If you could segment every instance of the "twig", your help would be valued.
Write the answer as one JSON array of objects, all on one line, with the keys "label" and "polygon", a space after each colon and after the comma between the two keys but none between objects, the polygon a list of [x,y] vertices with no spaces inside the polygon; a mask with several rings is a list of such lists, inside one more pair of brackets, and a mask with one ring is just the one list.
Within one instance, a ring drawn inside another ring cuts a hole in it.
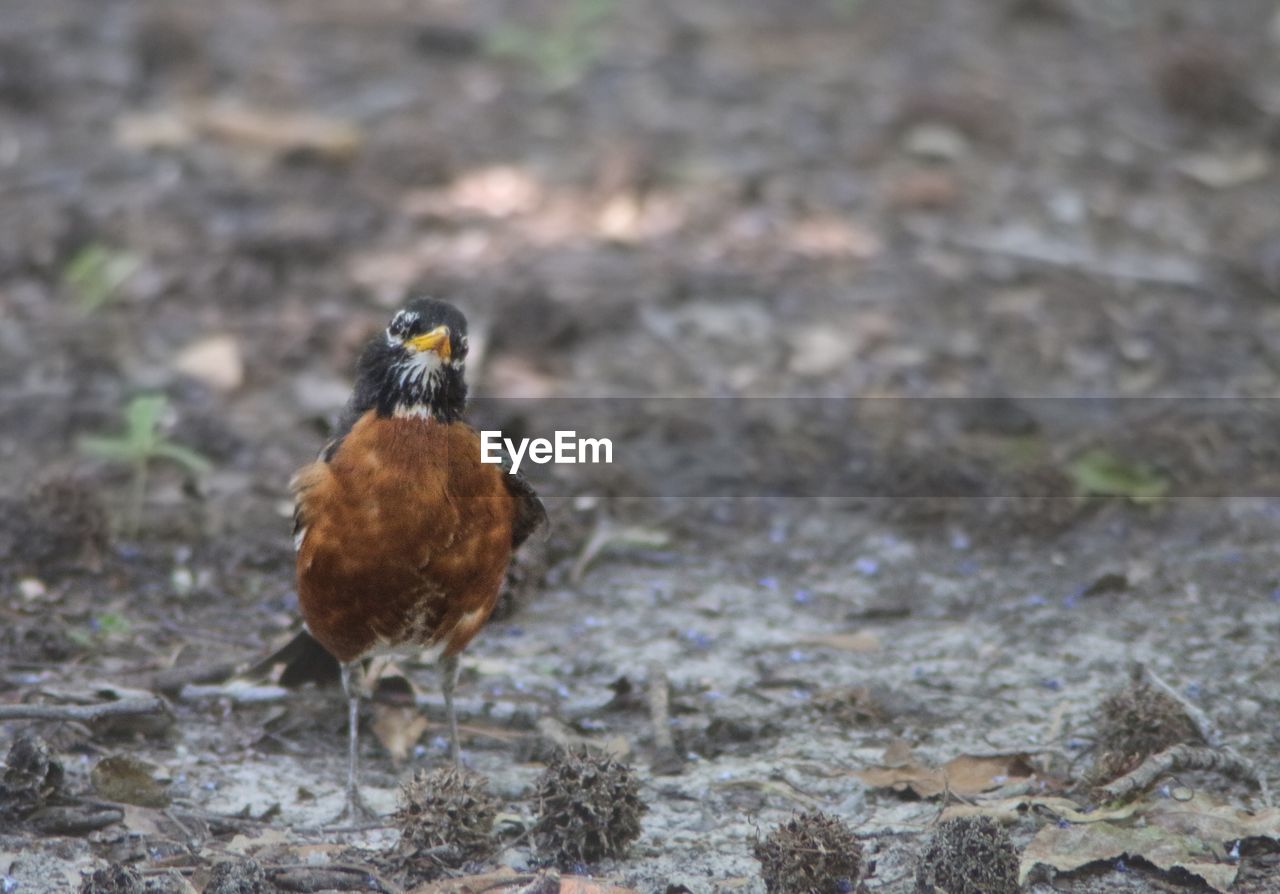
[{"label": "twig", "polygon": [[0,721],[15,720],[43,720],[91,722],[109,717],[147,715],[163,713],[167,710],[164,701],[158,697],[145,698],[132,698],[92,705],[46,705],[14,704],[0,705]]},{"label": "twig", "polygon": [[1196,770],[1211,770],[1254,783],[1263,793],[1264,800],[1269,801],[1269,794],[1265,783],[1252,763],[1228,748],[1217,749],[1184,745],[1177,745],[1149,757],[1133,771],[1098,789],[1099,794],[1110,800],[1117,800],[1150,787],[1162,776],[1175,771]]},{"label": "twig", "polygon": [[292,697],[289,690],[279,686],[255,686],[236,683],[222,685],[210,685],[188,684],[183,686],[177,696],[183,702],[222,698],[226,698],[237,704],[252,704],[282,701]]},{"label": "twig", "polygon": [[670,726],[669,705],[669,696],[670,684],[665,672],[656,661],[649,665],[647,694],[650,717],[654,730],[655,754],[652,764],[653,772],[662,775],[674,775],[680,772],[684,762],[676,748]]},{"label": "twig", "polygon": [[1187,718],[1191,721],[1205,744],[1215,748],[1221,745],[1222,735],[1216,724],[1205,711],[1193,703],[1185,696],[1164,680],[1150,667],[1136,661],[1130,669],[1136,683],[1145,679],[1150,685],[1175,701],[1182,709]]},{"label": "twig", "polygon": [[561,877],[559,872],[553,868],[541,872],[526,884],[516,890],[513,894],[557,894],[561,888]]},{"label": "twig", "polygon": [[296,865],[269,867],[267,871],[273,883],[281,889],[308,894],[325,890],[373,890],[391,894],[401,894],[402,889],[382,878],[370,868],[336,863],[321,867]]},{"label": "twig", "polygon": [[1091,247],[1056,241],[1043,234],[1027,231],[1008,230],[972,237],[958,237],[947,240],[950,244],[967,250],[1070,270],[1101,278],[1195,288],[1204,285],[1206,275],[1203,264],[1177,256],[1121,253],[1104,254]]}]

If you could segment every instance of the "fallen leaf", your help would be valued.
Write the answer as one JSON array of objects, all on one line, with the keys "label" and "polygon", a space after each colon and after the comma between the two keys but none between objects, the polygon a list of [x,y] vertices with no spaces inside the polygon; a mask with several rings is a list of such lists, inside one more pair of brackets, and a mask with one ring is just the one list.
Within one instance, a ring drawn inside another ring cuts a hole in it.
[{"label": "fallen leaf", "polygon": [[875,257],[883,251],[883,243],[877,234],[860,224],[831,215],[807,217],[796,221],[786,230],[790,248],[800,255],[815,260],[830,259],[868,260]]},{"label": "fallen leaf", "polygon": [[306,152],[335,161],[346,161],[355,156],[363,143],[363,132],[354,124],[344,120],[316,114],[257,108],[235,103],[220,103],[203,107],[194,113],[195,125],[200,132],[217,139],[241,144],[279,154]]},{"label": "fallen leaf", "polygon": [[382,705],[374,705],[374,719],[372,727],[375,736],[386,749],[397,765],[407,759],[415,746],[429,726],[429,722],[423,714],[413,707]]},{"label": "fallen leaf", "polygon": [[[1103,822],[1088,822],[1093,814],[1080,815],[1085,821],[1048,825],[1041,829],[1023,853],[1020,875],[1023,882],[1038,864],[1048,866],[1064,873],[1098,862],[1108,862],[1122,857],[1139,858],[1166,872],[1176,868],[1199,877],[1215,890],[1225,892],[1235,881],[1238,865],[1225,856],[1234,843],[1248,838],[1267,838],[1280,842],[1280,809],[1272,808],[1255,814],[1197,794],[1186,800],[1163,798],[1126,806],[1132,816],[1121,814]],[[1071,812],[1059,814],[1070,821]]]},{"label": "fallen leaf", "polygon": [[634,889],[615,885],[589,878],[573,876],[565,876],[561,878],[560,894],[637,894]]},{"label": "fallen leaf", "polygon": [[91,770],[90,777],[95,790],[104,798],[108,800],[145,807],[167,807],[170,801],[165,784],[157,779],[158,768],[136,758],[125,755],[117,755],[104,758]]},{"label": "fallen leaf", "polygon": [[932,768],[913,763],[897,767],[874,767],[859,771],[854,774],[872,787],[887,788],[900,792],[908,791],[922,798],[931,798],[949,792],[961,795],[972,795],[1002,787],[1011,783],[1033,779],[1034,772],[1025,753],[991,756],[961,755],[948,761],[940,767]]},{"label": "fallen leaf", "polygon": [[233,335],[221,334],[200,339],[186,346],[174,356],[171,365],[174,370],[203,383],[217,391],[232,392],[244,382],[244,364],[238,341]]},{"label": "fallen leaf", "polygon": [[226,846],[226,850],[231,853],[245,855],[252,854],[265,848],[289,843],[294,840],[291,833],[287,830],[265,827],[252,832],[236,834]]}]

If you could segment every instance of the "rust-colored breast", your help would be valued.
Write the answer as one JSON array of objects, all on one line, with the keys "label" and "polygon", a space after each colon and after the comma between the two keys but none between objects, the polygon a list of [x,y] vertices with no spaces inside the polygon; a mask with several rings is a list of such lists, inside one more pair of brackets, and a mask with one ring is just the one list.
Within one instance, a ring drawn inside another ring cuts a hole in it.
[{"label": "rust-colored breast", "polygon": [[500,466],[480,463],[479,437],[468,425],[413,418],[381,418],[370,412],[357,421],[329,462],[316,462],[300,470],[292,483],[298,504],[297,582],[301,610],[312,635],[344,663],[375,651],[409,645],[442,646],[446,654],[457,654],[477,632],[493,610],[510,556],[515,502],[505,487]]}]

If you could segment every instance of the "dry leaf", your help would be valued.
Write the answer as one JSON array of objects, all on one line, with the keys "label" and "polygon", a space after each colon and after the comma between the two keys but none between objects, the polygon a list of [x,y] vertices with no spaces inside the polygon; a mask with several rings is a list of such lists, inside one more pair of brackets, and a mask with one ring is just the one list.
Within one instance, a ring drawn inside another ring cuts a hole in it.
[{"label": "dry leaf", "polygon": [[897,767],[874,767],[854,773],[871,787],[888,788],[900,792],[909,791],[922,798],[931,798],[948,791],[961,795],[972,795],[1002,787],[1014,782],[1030,780],[1035,776],[1026,754],[1011,754],[991,756],[962,755],[952,759],[939,768],[931,768],[912,763]]},{"label": "dry leaf", "polygon": [[1087,822],[1094,814],[1083,814],[1086,824],[1049,825],[1041,829],[1023,853],[1020,875],[1023,882],[1038,864],[1067,872],[1095,863],[1124,857],[1140,858],[1166,872],[1177,868],[1199,877],[1215,890],[1226,892],[1235,881],[1238,864],[1226,858],[1226,852],[1238,840],[1262,837],[1280,841],[1280,809],[1272,808],[1256,814],[1214,801],[1200,793],[1185,801],[1165,798],[1129,806],[1136,822],[1126,823],[1123,814],[1105,822]]},{"label": "dry leaf", "polygon": [[789,227],[787,232],[790,248],[803,257],[818,260],[828,259],[869,260],[881,254],[884,248],[882,240],[871,230],[857,223],[831,215],[821,215],[797,220]]},{"label": "dry leaf", "polygon": [[174,370],[197,380],[218,391],[227,392],[233,391],[244,382],[244,364],[239,344],[234,336],[223,334],[203,338],[186,346],[174,357],[171,364]]},{"label": "dry leaf", "polygon": [[633,889],[614,885],[589,878],[573,876],[565,876],[561,878],[560,894],[638,894]]},{"label": "dry leaf", "polygon": [[315,114],[253,108],[238,104],[225,103],[207,106],[193,115],[197,130],[215,138],[276,153],[309,152],[321,157],[337,161],[349,160],[360,150],[364,136],[355,123]]},{"label": "dry leaf", "polygon": [[399,764],[406,760],[430,724],[427,718],[414,707],[375,704],[372,729],[377,739],[385,747],[395,763]]},{"label": "dry leaf", "polygon": [[102,759],[91,770],[90,777],[95,790],[105,799],[122,803],[157,808],[167,807],[170,802],[166,784],[157,778],[160,771],[155,766],[128,755],[114,755]]}]

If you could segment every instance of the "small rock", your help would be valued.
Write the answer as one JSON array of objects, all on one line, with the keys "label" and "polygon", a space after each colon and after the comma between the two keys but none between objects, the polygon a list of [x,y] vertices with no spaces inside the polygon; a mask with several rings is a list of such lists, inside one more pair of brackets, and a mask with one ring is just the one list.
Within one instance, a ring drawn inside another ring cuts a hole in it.
[{"label": "small rock", "polygon": [[791,372],[804,376],[827,376],[848,368],[854,358],[855,347],[851,339],[842,333],[827,327],[815,326],[798,330],[791,338],[792,355],[789,362]]},{"label": "small rock", "polygon": [[17,586],[18,592],[22,599],[27,602],[34,601],[41,598],[47,594],[47,588],[44,583],[37,578],[28,577],[19,580]]},{"label": "small rock", "polygon": [[952,161],[964,155],[968,150],[969,144],[967,138],[959,131],[946,125],[934,123],[920,123],[908,129],[903,138],[903,147],[909,154],[922,159],[937,161]]}]

